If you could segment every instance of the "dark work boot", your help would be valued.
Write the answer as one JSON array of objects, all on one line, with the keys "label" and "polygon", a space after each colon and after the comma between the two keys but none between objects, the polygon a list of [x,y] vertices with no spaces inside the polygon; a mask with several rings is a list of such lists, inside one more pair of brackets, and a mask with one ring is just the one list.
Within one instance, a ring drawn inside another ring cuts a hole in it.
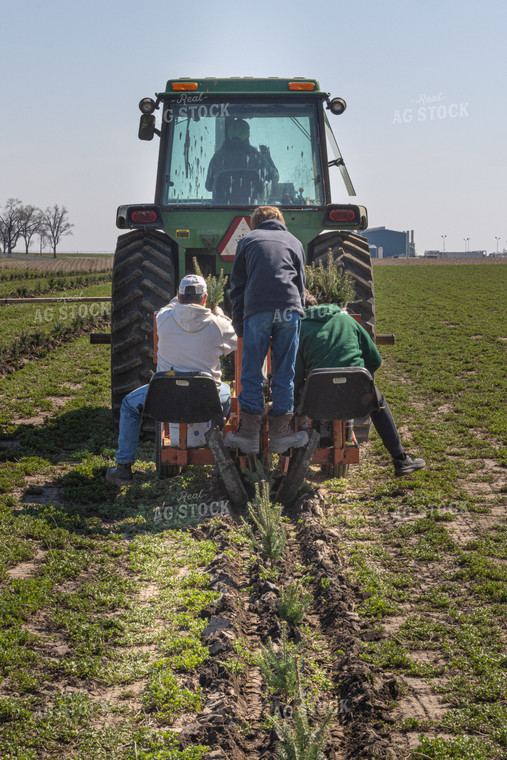
[{"label": "dark work boot", "polygon": [[403,476],[424,468],[426,465],[425,461],[421,458],[413,458],[405,453],[398,457],[394,458],[393,461],[395,472],[395,476]]},{"label": "dark work boot", "polygon": [[269,415],[269,450],[273,453],[282,453],[291,447],[299,448],[305,446],[308,442],[308,434],[304,431],[295,432],[290,425],[293,416],[292,412],[289,412],[281,416],[275,416]]},{"label": "dark work boot", "polygon": [[236,432],[228,432],[225,437],[224,442],[226,447],[232,449],[239,448],[244,454],[255,454],[259,453],[259,437],[262,415],[251,414],[241,411],[240,414],[240,422]]},{"label": "dark work boot", "polygon": [[114,467],[108,469],[105,476],[106,480],[119,484],[128,484],[132,482],[133,478],[130,461],[129,463],[119,463]]}]

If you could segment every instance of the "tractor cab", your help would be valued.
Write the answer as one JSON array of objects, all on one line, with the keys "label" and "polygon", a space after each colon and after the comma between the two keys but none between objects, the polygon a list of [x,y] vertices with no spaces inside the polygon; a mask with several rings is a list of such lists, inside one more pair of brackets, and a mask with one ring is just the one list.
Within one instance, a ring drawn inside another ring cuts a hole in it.
[{"label": "tractor cab", "polygon": [[[221,79],[169,80],[164,92],[157,93],[157,99],[145,98],[140,101],[141,116],[139,130],[140,140],[151,140],[158,134],[160,143],[155,205],[122,206],[118,209],[117,224],[120,228],[163,229],[178,246],[179,266],[190,270],[188,255],[184,258],[181,252],[203,248],[214,254],[234,220],[240,214],[248,216],[257,205],[274,205],[283,208],[288,228],[306,246],[323,228],[357,230],[365,229],[367,222],[366,208],[351,204],[339,205],[331,203],[330,167],[339,168],[349,195],[356,195],[326,114],[342,114],[346,107],[344,99],[332,98],[321,90],[317,81],[308,79],[273,79],[240,78]],[[225,272],[230,271],[231,255],[222,256]]]},{"label": "tractor cab", "polygon": [[163,177],[161,185],[162,205],[211,207],[272,205],[320,208],[324,205],[327,190],[320,146],[317,103],[271,102],[232,102],[223,103],[203,101],[191,108],[185,104],[171,104],[163,114],[169,119]]}]

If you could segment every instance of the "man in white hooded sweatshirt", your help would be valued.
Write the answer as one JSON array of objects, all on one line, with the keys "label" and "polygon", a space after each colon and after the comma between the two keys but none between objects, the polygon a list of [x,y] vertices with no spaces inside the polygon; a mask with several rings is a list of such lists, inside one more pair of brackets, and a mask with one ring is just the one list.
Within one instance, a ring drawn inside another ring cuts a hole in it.
[{"label": "man in white hooded sweatshirt", "polygon": [[[220,356],[225,355],[236,349],[237,338],[230,319],[216,306],[212,311],[206,307],[207,289],[205,280],[197,275],[187,275],[181,280],[178,290],[178,296],[158,312],[156,320],[158,338],[157,371],[202,371],[211,373],[216,382],[225,418],[230,414],[230,387],[221,381]],[[123,400],[120,415],[120,426],[115,466],[107,471],[105,479],[121,484],[132,481],[132,465],[135,459],[142,419],[142,411],[149,385],[145,385],[129,393]]]}]

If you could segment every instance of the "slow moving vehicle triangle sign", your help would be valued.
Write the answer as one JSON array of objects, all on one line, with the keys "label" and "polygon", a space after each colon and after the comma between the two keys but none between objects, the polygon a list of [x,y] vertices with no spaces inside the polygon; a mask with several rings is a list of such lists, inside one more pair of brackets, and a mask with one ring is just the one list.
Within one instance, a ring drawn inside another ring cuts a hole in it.
[{"label": "slow moving vehicle triangle sign", "polygon": [[250,232],[250,217],[242,216],[236,216],[233,220],[226,233],[217,248],[223,260],[228,261],[233,261],[235,254],[237,244],[244,236]]}]

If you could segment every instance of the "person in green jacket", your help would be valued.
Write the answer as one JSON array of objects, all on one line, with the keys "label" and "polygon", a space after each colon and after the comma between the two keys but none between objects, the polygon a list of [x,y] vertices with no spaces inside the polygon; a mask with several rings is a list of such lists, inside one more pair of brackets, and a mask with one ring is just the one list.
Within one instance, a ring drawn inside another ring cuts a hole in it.
[{"label": "person in green jacket", "polygon": [[[380,366],[382,361],[380,354],[366,330],[352,317],[335,304],[318,304],[315,297],[306,290],[306,306],[305,315],[301,323],[301,331],[295,369],[294,385],[296,399],[302,391],[307,374],[314,369],[341,367],[364,367],[373,375]],[[377,387],[377,392],[380,408],[371,413],[371,419],[384,445],[392,458],[396,476],[403,476],[425,467],[425,460],[418,458],[413,458],[405,452],[394,420],[388,405]]]}]

